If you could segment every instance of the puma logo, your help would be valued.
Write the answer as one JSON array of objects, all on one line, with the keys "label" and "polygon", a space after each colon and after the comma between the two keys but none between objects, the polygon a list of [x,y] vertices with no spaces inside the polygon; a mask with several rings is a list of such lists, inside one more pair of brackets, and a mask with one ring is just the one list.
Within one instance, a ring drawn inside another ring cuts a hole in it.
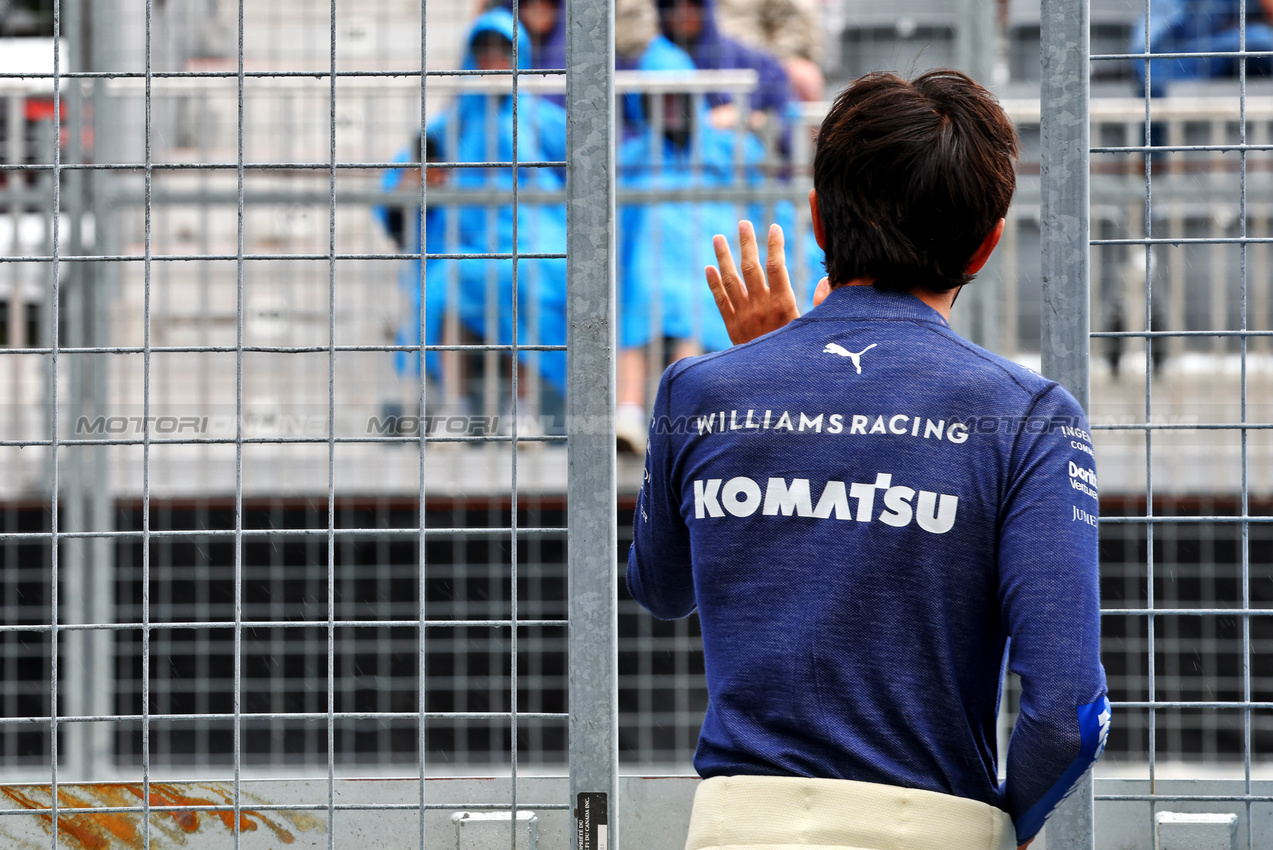
[{"label": "puma logo", "polygon": [[850,358],[858,374],[862,373],[860,361],[860,357],[878,344],[872,344],[868,346],[861,351],[855,353],[848,350],[836,343],[828,343],[823,350],[823,353],[834,354],[842,357],[846,357]]}]

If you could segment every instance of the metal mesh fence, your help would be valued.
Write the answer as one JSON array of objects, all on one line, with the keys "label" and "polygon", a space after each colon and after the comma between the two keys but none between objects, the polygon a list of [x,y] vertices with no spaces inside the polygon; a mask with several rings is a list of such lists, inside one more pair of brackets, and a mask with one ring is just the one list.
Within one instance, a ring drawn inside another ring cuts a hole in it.
[{"label": "metal mesh fence", "polygon": [[[1102,518],[1103,549],[1119,539],[1120,567],[1103,562],[1105,654],[1112,669],[1111,688],[1124,755],[1108,766],[1149,781],[1128,798],[1150,801],[1149,819],[1162,810],[1193,811],[1208,804],[1238,814],[1246,847],[1260,845],[1255,819],[1263,816],[1266,798],[1256,785],[1270,741],[1268,670],[1261,651],[1269,641],[1268,596],[1271,562],[1268,468],[1268,277],[1263,268],[1268,229],[1259,193],[1267,168],[1267,91],[1250,88],[1247,79],[1268,73],[1269,55],[1258,41],[1267,24],[1247,25],[1257,8],[1236,2],[1229,10],[1143,3],[1126,52],[1094,55],[1093,67],[1123,64],[1133,68],[1141,99],[1123,131],[1092,134],[1093,183],[1124,194],[1116,214],[1093,219],[1093,268],[1121,268],[1122,275],[1101,275],[1101,320],[1093,322],[1094,358],[1103,352],[1128,401],[1111,403],[1093,386],[1094,436],[1130,456],[1137,479],[1128,481],[1128,497]],[[1238,787],[1165,789],[1160,780],[1196,776],[1200,764],[1213,774],[1239,779]],[[1104,406],[1119,413],[1117,421],[1100,421]]]},{"label": "metal mesh fence", "polygon": [[[0,416],[0,743],[6,782],[207,778],[394,776],[561,773],[569,760],[569,490],[561,399],[544,365],[565,346],[544,336],[539,293],[567,246],[546,244],[514,213],[512,242],[497,236],[501,208],[539,212],[563,205],[569,157],[523,159],[519,123],[508,121],[509,149],[440,158],[420,176],[419,127],[472,95],[494,108],[514,92],[560,98],[563,73],[457,73],[472,9],[397,0],[347,4],[63,0],[36,8],[60,38],[0,73],[0,393]],[[1273,672],[1264,660],[1273,608],[1273,308],[1267,161],[1273,136],[1273,91],[1248,68],[1271,54],[1241,46],[1208,54],[1232,62],[1233,77],[1152,91],[1155,66],[1140,51],[1095,56],[1094,78],[1114,82],[1091,98],[1091,414],[1101,466],[1105,659],[1117,716],[1099,778],[1238,776],[1244,825],[1260,813],[1264,755],[1273,749]],[[627,767],[687,771],[706,699],[696,621],[656,622],[618,591],[617,742]],[[1002,97],[1024,140],[1019,192],[998,257],[955,315],[967,336],[1037,368],[1045,358],[1040,100],[1009,86]],[[809,105],[780,166],[736,154],[719,185],[625,186],[620,160],[617,208],[680,203],[772,220],[799,210],[808,186],[808,132],[823,107]],[[620,94],[684,93],[699,111],[705,93],[754,85],[747,77],[619,82]],[[802,299],[820,272],[795,215],[788,242]],[[627,457],[618,462],[621,560],[639,466]],[[1010,49],[1030,53],[1040,17],[1012,3]],[[1094,22],[1123,38],[1149,3],[1093,11]],[[479,333],[452,310],[473,282],[485,292]],[[899,26],[883,11],[842,40],[845,49]],[[1170,793],[1103,791],[1097,801],[1175,803]],[[461,244],[460,218],[487,216],[487,240]],[[670,347],[644,347],[647,398]],[[410,229],[419,209],[448,213],[415,240]],[[707,247],[713,227],[705,212],[685,241]],[[1149,68],[1144,98],[1129,97],[1136,63]],[[423,344],[441,369],[411,368]],[[454,122],[437,139],[454,150],[462,135]],[[657,298],[644,320],[662,321]]]},{"label": "metal mesh fence", "polygon": [[[426,846],[426,814],[447,804],[425,800],[425,777],[481,770],[513,778],[503,799],[472,805],[518,812],[518,756],[564,771],[566,757],[567,568],[608,543],[576,529],[581,554],[566,552],[566,429],[530,432],[517,414],[519,368],[490,386],[494,409],[434,435],[418,424],[433,404],[423,370],[393,370],[392,359],[420,358],[421,343],[384,334],[402,267],[425,289],[424,240],[395,246],[372,222],[396,188],[380,185],[387,168],[423,170],[419,153],[397,164],[393,152],[455,96],[431,93],[466,74],[458,54],[427,62],[429,41],[468,28],[468,12],[447,8],[428,16],[423,3],[257,5],[204,2],[83,4],[54,2],[52,32],[27,65],[4,69],[3,267],[4,493],[3,662],[8,667],[0,735],[6,754],[2,836],[25,846],[43,831],[54,846],[130,842],[149,848],[222,820],[236,847],[261,823],[287,844],[294,835],[259,813],[244,784],[271,775],[320,779],[296,804],[326,817],[291,822],[332,846],[349,812],[406,812],[411,843]],[[513,280],[487,312],[513,316],[510,330],[458,341],[491,365],[565,354],[565,330],[546,347],[517,323],[519,270],[540,260],[555,261],[561,284],[578,271],[562,240],[530,252],[517,242],[518,190],[527,172],[554,170],[563,224],[566,134],[606,125],[608,113],[561,115],[559,155],[524,168],[517,116],[521,72],[505,68],[469,74],[513,111],[490,122],[512,144],[470,171],[499,185],[482,201],[514,215],[512,241],[450,250]],[[417,778],[419,786],[404,799],[348,800],[343,780],[368,774]],[[583,73],[607,83],[605,17],[576,46]],[[571,768],[577,775],[611,759],[601,745],[575,740]],[[605,320],[607,281],[593,275],[595,295],[574,317]],[[575,693],[576,716],[605,729],[605,704]],[[568,166],[585,193],[595,182],[579,157]],[[437,169],[459,174],[473,161],[453,152]],[[572,355],[606,362],[603,347],[584,341]],[[407,208],[430,209],[426,179],[417,188]],[[570,809],[561,799],[532,801],[539,812]],[[162,780],[207,780],[198,794]],[[431,459],[459,447],[438,475]],[[586,789],[613,794],[603,774]],[[576,671],[597,665],[571,650]],[[605,606],[592,635],[605,639]]]}]

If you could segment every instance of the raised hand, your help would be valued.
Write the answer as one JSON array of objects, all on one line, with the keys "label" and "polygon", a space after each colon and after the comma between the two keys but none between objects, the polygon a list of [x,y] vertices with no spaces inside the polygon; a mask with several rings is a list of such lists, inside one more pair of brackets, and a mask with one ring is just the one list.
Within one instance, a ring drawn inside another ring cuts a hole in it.
[{"label": "raised hand", "polygon": [[706,277],[731,339],[736,344],[744,343],[784,326],[800,315],[786,268],[783,231],[778,224],[770,225],[767,242],[767,260],[762,270],[756,237],[750,221],[739,221],[739,243],[742,275],[736,269],[728,241],[723,235],[716,235],[712,240],[719,266],[706,266]]}]

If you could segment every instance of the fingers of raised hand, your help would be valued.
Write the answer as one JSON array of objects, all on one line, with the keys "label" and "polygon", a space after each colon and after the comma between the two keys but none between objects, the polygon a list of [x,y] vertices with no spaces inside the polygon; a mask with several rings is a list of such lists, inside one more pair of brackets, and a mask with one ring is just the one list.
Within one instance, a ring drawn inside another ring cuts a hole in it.
[{"label": "fingers of raised hand", "polygon": [[739,222],[739,236],[740,258],[743,281],[750,295],[754,296],[766,288],[765,274],[759,259],[758,245],[752,223],[744,220]]},{"label": "fingers of raised hand", "polygon": [[719,267],[719,275],[722,288],[727,295],[732,298],[739,294],[746,296],[742,291],[743,284],[735,265],[727,238],[719,234],[713,237],[713,246]]},{"label": "fingers of raised hand", "polygon": [[769,287],[773,290],[785,290],[790,291],[791,287],[785,259],[785,242],[782,228],[775,223],[769,227],[767,246],[766,275]]},{"label": "fingers of raised hand", "polygon": [[783,235],[780,227],[770,227],[767,236],[768,261],[762,265],[755,232],[750,222],[742,220],[739,224],[739,240],[741,275],[735,266],[727,239],[719,234],[712,240],[719,268],[710,266],[705,269],[706,278],[731,340],[736,344],[744,343],[783,326],[800,315],[786,270]]},{"label": "fingers of raised hand", "polygon": [[736,319],[736,312],[729,293],[726,289],[720,270],[713,266],[706,266],[705,271],[707,281],[717,307],[726,325],[727,330],[731,329]]}]

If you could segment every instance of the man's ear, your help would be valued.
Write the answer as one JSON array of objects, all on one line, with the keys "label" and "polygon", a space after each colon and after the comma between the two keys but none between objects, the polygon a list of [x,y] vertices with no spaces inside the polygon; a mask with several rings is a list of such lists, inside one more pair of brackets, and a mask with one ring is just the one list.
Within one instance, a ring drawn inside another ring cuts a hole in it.
[{"label": "man's ear", "polygon": [[[811,189],[809,195],[809,199],[812,222],[815,239],[819,247],[825,251],[825,233],[817,202],[816,189]],[[1000,232],[1002,229],[1002,220],[1000,226]]]},{"label": "man's ear", "polygon": [[989,259],[1001,238],[1005,227],[1005,219],[1001,218],[971,257],[966,267],[966,273],[971,275],[980,271]]}]

